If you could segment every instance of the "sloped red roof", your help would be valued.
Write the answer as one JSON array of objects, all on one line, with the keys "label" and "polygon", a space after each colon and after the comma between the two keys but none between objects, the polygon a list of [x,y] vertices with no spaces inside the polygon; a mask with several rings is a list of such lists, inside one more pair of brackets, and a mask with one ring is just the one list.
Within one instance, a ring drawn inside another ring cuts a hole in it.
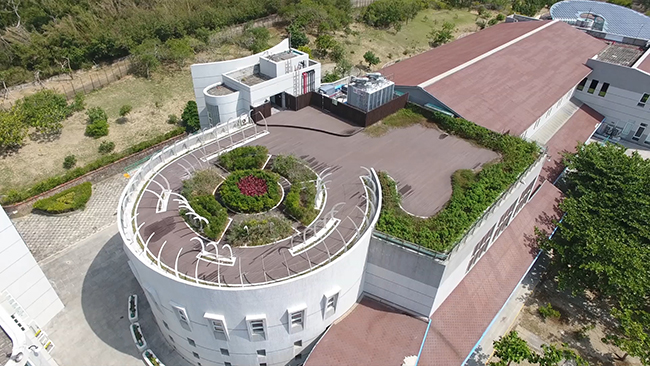
[{"label": "sloped red roof", "polygon": [[552,220],[560,217],[557,205],[561,197],[561,192],[552,184],[545,182],[533,198],[522,210],[498,239],[431,317],[431,325],[424,344],[419,365],[460,365],[465,359],[526,272],[537,254],[534,232],[535,226],[550,233],[553,227]]},{"label": "sloped red roof", "polygon": [[454,68],[537,28],[548,22],[537,22],[503,23],[459,39],[389,66],[381,70],[382,75],[391,76],[396,85],[417,85],[436,76]]},{"label": "sloped red roof", "polygon": [[587,105],[583,104],[564,125],[551,139],[547,144],[548,149],[547,153],[551,160],[546,162],[540,175],[553,183],[565,168],[562,159],[564,153],[572,153],[576,151],[575,147],[580,143],[584,143],[591,137],[597,126],[605,117]]},{"label": "sloped red roof", "polygon": [[506,132],[518,136],[527,129],[554,104],[591,72],[590,68],[586,66],[586,61],[606,47],[606,43],[590,36],[562,22],[557,22],[483,59],[428,86],[426,90],[466,119],[497,132]]}]

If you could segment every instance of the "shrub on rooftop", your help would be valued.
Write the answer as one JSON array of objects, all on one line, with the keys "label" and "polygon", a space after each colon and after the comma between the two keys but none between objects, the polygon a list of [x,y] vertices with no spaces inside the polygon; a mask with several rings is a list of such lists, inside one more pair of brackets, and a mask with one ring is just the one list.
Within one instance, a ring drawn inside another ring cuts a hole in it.
[{"label": "shrub on rooftop", "polygon": [[63,213],[85,208],[85,206],[92,194],[91,182],[85,182],[54,195],[48,198],[40,199],[34,203],[33,208],[36,210],[48,213],[56,214]]},{"label": "shrub on rooftop", "polygon": [[299,183],[293,183],[290,190],[287,194],[284,202],[285,212],[306,226],[310,224],[315,219],[319,212],[315,208],[316,188],[314,183],[308,182],[301,182]]},{"label": "shrub on rooftop", "polygon": [[250,219],[231,225],[227,235],[228,243],[235,246],[254,246],[268,244],[289,237],[293,232],[291,221],[281,216],[269,215],[263,215],[263,216]]},{"label": "shrub on rooftop", "polygon": [[224,168],[229,171],[252,169],[261,169],[268,158],[268,149],[264,146],[241,146],[221,155],[220,155],[218,160],[220,165]]},{"label": "shrub on rooftop", "polygon": [[308,166],[306,162],[292,155],[277,155],[273,160],[272,171],[281,175],[291,182],[300,182],[316,180],[316,175]]},{"label": "shrub on rooftop", "polygon": [[189,204],[196,213],[208,220],[208,224],[196,222],[189,216],[185,215],[186,210],[182,210],[181,214],[186,221],[196,230],[212,240],[218,240],[225,228],[225,226],[228,220],[228,215],[226,210],[216,199],[211,193],[210,195],[203,195],[194,197],[189,200]]},{"label": "shrub on rooftop", "polygon": [[230,174],[219,188],[219,195],[223,203],[228,207],[237,212],[248,213],[254,213],[268,211],[279,203],[281,196],[281,190],[277,182],[278,178],[277,174],[270,172],[254,169],[249,170],[242,170],[236,171]]},{"label": "shrub on rooftop", "polygon": [[501,159],[497,162],[485,164],[480,171],[458,170],[452,177],[452,196],[443,209],[436,214],[426,219],[418,218],[405,213],[400,206],[401,197],[397,191],[395,182],[383,171],[379,175],[383,197],[381,214],[376,229],[388,234],[440,252],[448,252],[489,206],[533,163],[540,153],[539,148],[536,144],[511,135],[497,133],[463,119],[451,117],[438,112],[430,112],[410,104],[408,108],[421,114],[444,131],[462,138],[472,141],[481,146],[500,153]]},{"label": "shrub on rooftop", "polygon": [[188,200],[194,197],[206,195],[212,195],[217,186],[224,180],[214,167],[205,169],[197,171],[188,179],[183,182],[181,193]]}]

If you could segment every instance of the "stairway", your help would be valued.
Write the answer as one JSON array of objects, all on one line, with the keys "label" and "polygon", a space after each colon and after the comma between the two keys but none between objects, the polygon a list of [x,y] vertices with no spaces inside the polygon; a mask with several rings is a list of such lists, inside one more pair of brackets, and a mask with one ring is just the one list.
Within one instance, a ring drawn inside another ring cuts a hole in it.
[{"label": "stairway", "polygon": [[572,97],[567,103],[554,113],[550,119],[530,137],[530,140],[537,142],[540,146],[545,146],[548,142],[564,125],[582,105],[584,103]]}]

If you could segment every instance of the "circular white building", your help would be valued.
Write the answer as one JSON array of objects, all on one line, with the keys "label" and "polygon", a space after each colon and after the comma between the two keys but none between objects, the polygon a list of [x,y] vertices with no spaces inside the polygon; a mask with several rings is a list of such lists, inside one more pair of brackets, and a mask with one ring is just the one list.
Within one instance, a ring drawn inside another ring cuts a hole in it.
[{"label": "circular white building", "polygon": [[214,165],[219,155],[236,147],[250,144],[267,146],[271,155],[294,152],[285,150],[292,145],[292,132],[273,133],[255,124],[247,117],[240,117],[188,137],[157,153],[133,175],[121,196],[118,211],[118,224],[131,269],[142,287],[161,331],[170,344],[186,359],[196,365],[271,365],[300,364],[313,344],[332,322],[348,311],[361,295],[362,280],[370,238],[381,207],[381,190],[375,170],[330,169],[327,163],[312,161],[308,164],[318,175],[316,182],[319,217],[306,227],[302,226],[291,236],[277,242],[253,247],[231,247],[223,236],[216,242],[203,237],[185,222],[179,211],[187,207],[187,202],[180,194],[181,183],[196,171]]}]

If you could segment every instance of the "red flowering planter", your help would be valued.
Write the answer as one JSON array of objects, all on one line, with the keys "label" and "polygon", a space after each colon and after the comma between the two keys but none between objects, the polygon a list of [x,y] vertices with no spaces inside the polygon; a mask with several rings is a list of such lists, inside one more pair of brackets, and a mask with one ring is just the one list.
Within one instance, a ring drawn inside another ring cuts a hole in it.
[{"label": "red flowering planter", "polygon": [[268,211],[277,205],[280,201],[282,197],[282,191],[278,181],[279,176],[275,173],[254,169],[252,170],[243,170],[233,172],[221,185],[218,190],[219,197],[223,204],[232,210],[237,212],[248,213],[256,213]]}]

